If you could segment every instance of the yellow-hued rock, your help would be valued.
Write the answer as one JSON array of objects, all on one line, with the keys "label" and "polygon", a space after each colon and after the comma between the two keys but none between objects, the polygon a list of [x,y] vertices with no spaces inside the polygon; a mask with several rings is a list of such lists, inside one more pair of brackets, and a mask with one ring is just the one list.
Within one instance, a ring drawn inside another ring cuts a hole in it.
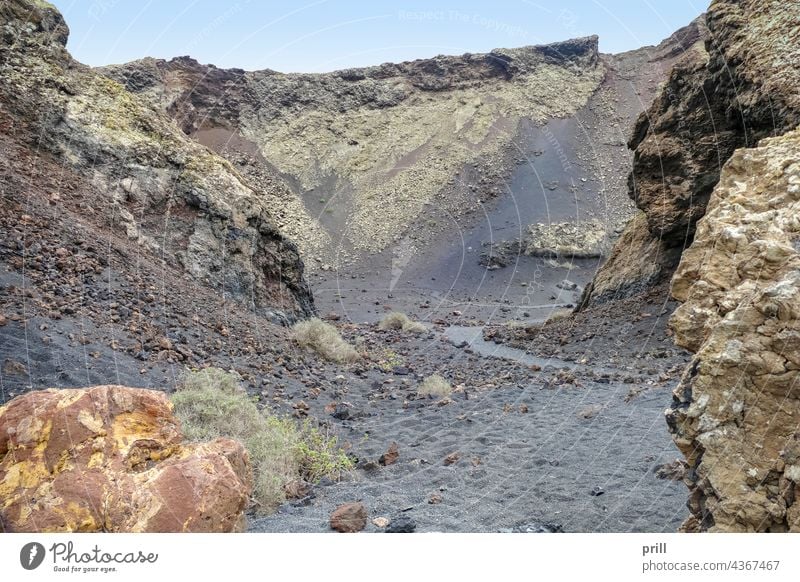
[{"label": "yellow-hued rock", "polygon": [[800,531],[797,508],[800,504],[800,332],[800,176],[800,129],[781,136],[763,140],[757,148],[737,150],[722,170],[720,182],[712,194],[705,217],[698,222],[694,244],[684,253],[671,285],[673,296],[683,302],[670,320],[677,344],[696,352],[696,356],[675,391],[673,405],[666,413],[675,441],[692,467],[690,506],[696,528],[718,531]]},{"label": "yellow-hued rock", "polygon": [[226,438],[206,443],[184,443],[177,420],[172,414],[172,405],[162,392],[117,386],[98,386],[93,388],[36,391],[20,396],[0,408],[0,531],[15,532],[96,531],[133,532],[203,531],[222,532],[240,529],[253,484],[248,455],[240,443]]}]

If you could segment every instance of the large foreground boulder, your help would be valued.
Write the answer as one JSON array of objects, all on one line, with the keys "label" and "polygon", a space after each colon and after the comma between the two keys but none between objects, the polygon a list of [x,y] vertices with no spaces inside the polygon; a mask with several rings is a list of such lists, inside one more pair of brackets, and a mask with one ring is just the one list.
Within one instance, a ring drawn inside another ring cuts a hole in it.
[{"label": "large foreground boulder", "polygon": [[93,388],[37,391],[19,397],[0,408],[0,531],[11,532],[228,532],[243,528],[243,513],[253,486],[248,454],[239,442],[222,438],[206,443],[185,443],[168,398],[161,392],[117,386],[98,386]]},{"label": "large foreground boulder", "polygon": [[800,129],[780,137],[765,139],[757,148],[738,150],[726,164],[703,219],[699,221],[693,246],[684,253],[672,283],[672,295],[682,303],[670,320],[678,344],[697,353],[678,386],[666,418],[675,441],[689,463],[691,518],[683,525],[686,530],[734,531],[800,531],[800,251]]}]

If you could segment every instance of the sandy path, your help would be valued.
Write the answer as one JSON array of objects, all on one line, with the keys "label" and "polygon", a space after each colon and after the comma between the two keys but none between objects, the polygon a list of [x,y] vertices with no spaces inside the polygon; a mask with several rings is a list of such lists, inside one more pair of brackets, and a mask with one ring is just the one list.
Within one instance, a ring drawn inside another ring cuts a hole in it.
[{"label": "sandy path", "polygon": [[[313,498],[284,505],[275,515],[251,521],[250,531],[328,531],[328,515],[338,504],[362,500],[372,517],[405,514],[417,522],[417,531],[493,532],[524,524],[555,523],[565,531],[674,531],[685,517],[685,487],[680,482],[660,480],[654,474],[654,468],[679,456],[666,431],[662,411],[668,399],[667,387],[649,390],[629,402],[624,402],[631,386],[615,382],[600,383],[579,375],[578,385],[548,386],[553,370],[577,366],[570,362],[548,358],[549,367],[518,385],[454,394],[452,403],[440,407],[432,400],[408,400],[414,387],[395,386],[378,398],[374,387],[352,387],[347,400],[367,417],[336,422],[340,436],[354,444],[353,451],[361,461],[376,461],[393,440],[399,444],[400,460],[392,466],[357,471],[346,481],[314,488]],[[509,367],[507,347],[493,354],[505,359],[481,357],[481,366]],[[418,342],[420,350],[438,350],[432,342]],[[444,459],[458,451],[459,461],[447,466]],[[443,497],[439,504],[428,503],[432,493]],[[596,486],[603,490],[602,495],[591,495]],[[367,531],[381,531],[370,523]],[[596,414],[586,419],[588,410]]]}]

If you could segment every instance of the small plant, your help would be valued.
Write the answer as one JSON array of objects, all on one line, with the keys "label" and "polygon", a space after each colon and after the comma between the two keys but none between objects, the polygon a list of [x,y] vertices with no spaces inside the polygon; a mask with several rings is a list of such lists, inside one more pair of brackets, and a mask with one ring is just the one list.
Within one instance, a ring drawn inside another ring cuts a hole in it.
[{"label": "small plant", "polygon": [[336,481],[346,472],[353,468],[353,462],[338,446],[337,437],[324,434],[307,419],[300,428],[300,438],[296,446],[299,467],[302,478],[312,483],[317,482],[325,476]]},{"label": "small plant", "polygon": [[423,333],[427,331],[427,329],[423,324],[411,320],[406,314],[399,312],[391,312],[382,318],[377,327],[382,330],[400,330],[415,333]]},{"label": "small plant", "polygon": [[285,485],[300,478],[314,483],[325,476],[335,480],[353,467],[352,461],[338,447],[336,439],[323,433],[308,420],[299,426],[290,418],[273,415],[265,410],[260,410],[239,383],[238,375],[216,368],[188,372],[183,383],[172,397],[175,414],[179,419],[186,439],[201,441],[222,437],[234,438],[242,442],[249,454],[253,468],[254,484],[253,498],[260,513],[270,512],[285,501]]},{"label": "small plant", "polygon": [[384,371],[388,372],[399,366],[404,366],[406,362],[404,358],[396,352],[387,348],[382,353],[378,362],[378,366]]},{"label": "small plant", "polygon": [[449,396],[452,392],[452,388],[449,382],[441,376],[437,374],[426,377],[418,388],[417,393],[420,396],[431,396],[441,398]]},{"label": "small plant", "polygon": [[351,363],[360,359],[360,355],[354,347],[342,339],[336,327],[317,318],[313,318],[295,324],[292,328],[295,340],[299,346],[313,351],[327,360],[338,363]]}]

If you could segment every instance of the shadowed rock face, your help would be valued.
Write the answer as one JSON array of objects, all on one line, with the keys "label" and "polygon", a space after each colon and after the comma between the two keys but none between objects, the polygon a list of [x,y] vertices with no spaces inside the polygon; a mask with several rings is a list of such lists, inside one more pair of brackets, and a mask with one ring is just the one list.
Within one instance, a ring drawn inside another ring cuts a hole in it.
[{"label": "shadowed rock face", "polygon": [[[0,41],[0,104],[4,118],[3,129],[16,144],[59,162],[82,178],[83,215],[101,231],[116,240],[123,240],[172,267],[185,269],[196,279],[281,320],[313,314],[313,300],[303,277],[303,265],[296,248],[272,224],[263,194],[251,186],[224,160],[185,136],[168,117],[115,82],[74,61],[65,49],[68,30],[60,14],[45,1],[11,0],[0,5],[0,21],[3,25]],[[7,196],[24,196],[22,189],[8,187]]]},{"label": "shadowed rock face", "polygon": [[[737,148],[754,146],[760,138],[784,133],[800,123],[800,98],[796,89],[800,81],[797,63],[800,56],[800,34],[796,26],[800,10],[794,2],[741,0],[712,2],[701,30],[705,46],[698,42],[674,68],[661,93],[647,112],[639,116],[628,145],[634,152],[633,170],[629,176],[629,194],[644,214],[648,234],[643,231],[644,222],[634,220],[628,228],[642,231],[627,235],[642,241],[649,236],[653,244],[661,247],[658,275],[654,280],[650,264],[631,258],[624,261],[633,268],[622,277],[618,272],[613,278],[605,271],[615,266],[610,262],[601,270],[583,301],[587,306],[609,298],[622,297],[674,271],[680,251],[691,243],[697,220],[704,215],[709,196],[718,181],[721,168]],[[621,255],[638,252],[636,247],[620,247],[612,253],[618,260]]]},{"label": "shadowed rock face", "polygon": [[248,454],[239,442],[222,438],[206,443],[184,443],[168,397],[161,392],[116,386],[99,386],[85,389],[36,391],[19,397],[0,408],[0,532],[228,532],[241,529],[253,482]]},{"label": "shadowed rock face", "polygon": [[103,73],[150,99],[175,119],[185,132],[222,153],[255,182],[284,183],[269,190],[275,205],[274,221],[298,243],[311,265],[343,264],[362,255],[379,252],[406,234],[416,237],[429,205],[459,216],[500,193],[496,185],[512,171],[505,158],[524,118],[539,123],[549,118],[569,116],[586,104],[606,73],[597,51],[597,36],[544,46],[494,50],[486,54],[465,54],[319,74],[286,74],[269,71],[224,70],[183,57],[168,61],[149,59],[99,69]]},{"label": "shadowed rock face", "polygon": [[766,139],[755,149],[738,149],[722,170],[721,178],[709,201],[706,215],[698,223],[694,243],[683,255],[672,283],[672,294],[682,303],[670,320],[677,344],[697,353],[675,391],[673,405],[667,412],[668,425],[691,468],[689,507],[693,514],[683,527],[692,530],[731,531],[800,531],[800,354],[800,252],[800,129],[779,137]]}]

